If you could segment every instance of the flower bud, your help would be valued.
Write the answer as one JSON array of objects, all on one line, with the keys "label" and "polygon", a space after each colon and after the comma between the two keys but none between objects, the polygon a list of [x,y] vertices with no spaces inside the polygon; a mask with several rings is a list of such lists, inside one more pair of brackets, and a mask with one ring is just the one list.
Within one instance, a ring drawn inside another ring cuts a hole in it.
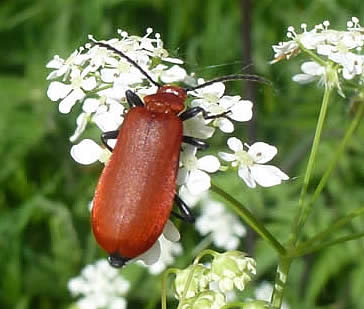
[{"label": "flower bud", "polygon": [[234,286],[238,289],[242,291],[245,287],[248,282],[252,280],[253,275],[255,275],[256,271],[256,264],[254,259],[247,257],[244,253],[237,251],[231,251],[218,255],[213,261],[211,267],[211,275],[214,280],[218,281],[220,290],[224,292],[232,290]]},{"label": "flower bud", "polygon": [[188,290],[185,298],[189,298],[193,297],[200,292],[206,290],[208,286],[209,280],[210,282],[209,269],[201,264],[197,265],[191,265],[187,268],[182,270],[177,270],[176,275],[175,284],[176,298],[179,299],[181,298],[186,287],[187,282],[191,271],[193,267],[194,269],[192,279],[188,287]]}]

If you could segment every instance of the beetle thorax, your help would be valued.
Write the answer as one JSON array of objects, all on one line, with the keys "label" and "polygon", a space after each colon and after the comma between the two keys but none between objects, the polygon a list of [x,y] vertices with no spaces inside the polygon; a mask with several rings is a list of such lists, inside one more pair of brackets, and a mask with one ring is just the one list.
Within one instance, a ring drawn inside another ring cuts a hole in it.
[{"label": "beetle thorax", "polygon": [[170,113],[177,114],[181,112],[184,108],[184,103],[187,97],[187,95],[184,89],[180,87],[167,85],[159,88],[156,94],[150,95],[144,97],[144,101],[148,110],[158,113]]}]

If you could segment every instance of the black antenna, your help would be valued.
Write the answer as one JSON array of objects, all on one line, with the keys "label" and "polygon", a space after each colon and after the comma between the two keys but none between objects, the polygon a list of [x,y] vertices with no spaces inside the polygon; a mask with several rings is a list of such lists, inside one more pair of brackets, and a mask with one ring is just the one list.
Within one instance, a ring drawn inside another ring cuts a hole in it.
[{"label": "black antenna", "polygon": [[108,44],[101,42],[95,40],[94,38],[90,37],[90,40],[92,40],[94,44],[105,48],[112,51],[117,54],[121,57],[125,59],[138,69],[150,82],[160,88],[162,85],[154,80],[152,78],[143,68],[132,59],[125,54],[119,50]]},{"label": "black antenna", "polygon": [[248,75],[241,74],[238,74],[234,75],[228,75],[213,79],[202,84],[195,86],[196,87],[184,88],[185,92],[191,91],[205,87],[213,84],[219,82],[231,81],[236,80],[246,80],[251,81],[258,82],[270,85],[272,83],[267,80],[259,76],[255,75],[251,75],[247,74]]}]

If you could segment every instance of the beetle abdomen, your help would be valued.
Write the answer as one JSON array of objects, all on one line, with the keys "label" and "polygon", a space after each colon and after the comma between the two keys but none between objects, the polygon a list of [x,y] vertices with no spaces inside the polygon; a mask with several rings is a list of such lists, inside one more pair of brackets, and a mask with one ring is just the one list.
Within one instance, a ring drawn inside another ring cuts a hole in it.
[{"label": "beetle abdomen", "polygon": [[175,114],[154,113],[143,107],[135,107],[128,112],[121,127],[116,145],[110,160],[102,172],[96,191],[92,213],[92,225],[94,234],[99,244],[109,253],[119,253],[122,257],[132,258],[137,256],[149,249],[156,241],[162,232],[171,211],[176,188],[176,178],[180,148],[182,140],[182,122]]}]

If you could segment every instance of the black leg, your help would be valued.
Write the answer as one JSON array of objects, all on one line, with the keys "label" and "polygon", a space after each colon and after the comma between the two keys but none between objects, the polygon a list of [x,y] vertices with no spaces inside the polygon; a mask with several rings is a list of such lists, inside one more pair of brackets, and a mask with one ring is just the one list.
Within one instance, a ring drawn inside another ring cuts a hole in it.
[{"label": "black leg", "polygon": [[139,96],[135,94],[135,93],[130,90],[127,90],[125,94],[126,96],[127,101],[131,109],[132,108],[138,106],[144,106],[144,105],[143,101],[139,98]]},{"label": "black leg", "polygon": [[208,120],[209,119],[213,119],[221,117],[230,118],[226,115],[230,113],[230,111],[227,111],[219,114],[213,115],[209,115],[203,108],[199,107],[194,107],[189,109],[188,109],[179,115],[179,118],[183,121],[187,120],[194,117],[195,116],[200,113],[202,113],[204,119]]},{"label": "black leg", "polygon": [[202,140],[201,139],[189,136],[183,136],[183,142],[191,145],[197,147],[195,148],[201,149],[203,150],[208,148],[209,146],[209,144]]},{"label": "black leg", "polygon": [[118,135],[119,131],[120,130],[114,130],[116,131],[111,131],[105,132],[101,134],[101,140],[105,147],[112,152],[113,149],[107,144],[107,140],[112,139],[116,139]]},{"label": "black leg", "polygon": [[173,215],[182,220],[188,223],[193,223],[195,222],[195,218],[191,212],[190,208],[186,205],[184,201],[176,194],[175,196],[175,200],[176,204],[179,209],[181,213],[177,213],[173,211],[172,212]]},{"label": "black leg", "polygon": [[108,261],[111,266],[116,268],[120,268],[124,266],[126,263],[126,262],[130,260],[130,258],[127,258],[120,256],[121,255],[117,252],[114,253],[109,255],[111,256],[108,257]]}]

